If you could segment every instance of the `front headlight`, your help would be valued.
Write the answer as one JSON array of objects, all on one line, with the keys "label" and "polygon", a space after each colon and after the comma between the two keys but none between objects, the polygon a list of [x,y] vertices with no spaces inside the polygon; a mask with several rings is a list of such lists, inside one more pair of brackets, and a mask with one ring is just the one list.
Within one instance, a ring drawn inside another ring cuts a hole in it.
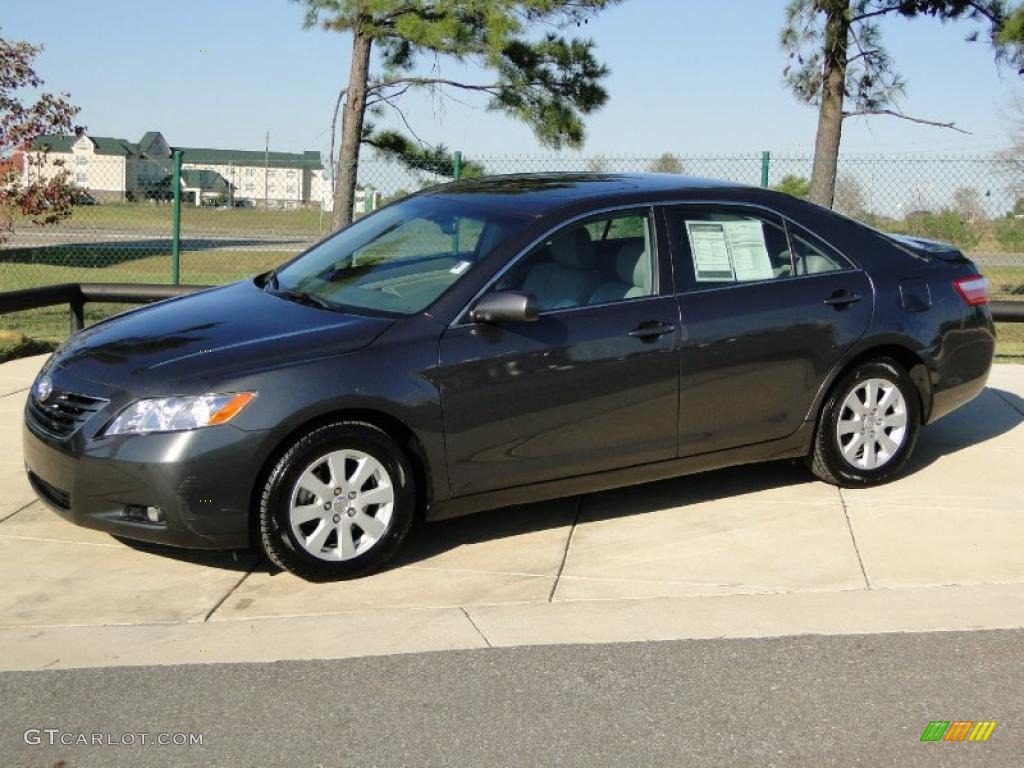
[{"label": "front headlight", "polygon": [[103,435],[134,434],[189,430],[228,422],[244,409],[257,395],[252,392],[223,394],[207,394],[198,396],[145,399],[136,402],[122,410],[106,428]]}]

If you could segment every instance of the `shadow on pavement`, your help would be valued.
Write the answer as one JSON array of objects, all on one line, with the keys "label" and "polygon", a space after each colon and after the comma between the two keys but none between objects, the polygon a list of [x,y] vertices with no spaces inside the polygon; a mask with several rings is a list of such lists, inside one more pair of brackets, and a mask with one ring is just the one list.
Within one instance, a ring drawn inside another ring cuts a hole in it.
[{"label": "shadow on pavement", "polygon": [[1024,421],[1024,399],[1012,392],[988,386],[976,399],[921,430],[917,446],[903,471],[904,476],[914,474],[928,467],[940,458],[994,439],[1012,430]]},{"label": "shadow on pavement", "polygon": [[111,536],[120,543],[135,550],[165,557],[192,564],[218,568],[228,571],[247,572],[268,572],[272,566],[261,551],[255,549],[237,550],[209,550],[187,549],[137,541],[117,536]]}]

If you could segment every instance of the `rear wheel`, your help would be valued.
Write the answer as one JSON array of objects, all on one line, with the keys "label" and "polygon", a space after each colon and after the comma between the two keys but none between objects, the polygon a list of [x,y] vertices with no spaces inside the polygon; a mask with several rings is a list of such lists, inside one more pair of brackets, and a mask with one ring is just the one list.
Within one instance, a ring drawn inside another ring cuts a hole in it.
[{"label": "rear wheel", "polygon": [[920,426],[920,398],[916,387],[904,369],[892,359],[884,358],[860,364],[843,376],[835,385],[827,398],[818,422],[813,449],[809,462],[812,472],[820,479],[836,485],[848,487],[865,487],[886,483],[897,476],[913,451]]},{"label": "rear wheel", "polygon": [[399,548],[415,515],[415,494],[411,466],[403,450],[389,435],[372,425],[360,422],[341,422],[320,427],[296,441],[283,455],[269,475],[261,498],[259,523],[263,549],[275,564],[304,578],[317,581],[335,580],[362,576],[381,567]]}]

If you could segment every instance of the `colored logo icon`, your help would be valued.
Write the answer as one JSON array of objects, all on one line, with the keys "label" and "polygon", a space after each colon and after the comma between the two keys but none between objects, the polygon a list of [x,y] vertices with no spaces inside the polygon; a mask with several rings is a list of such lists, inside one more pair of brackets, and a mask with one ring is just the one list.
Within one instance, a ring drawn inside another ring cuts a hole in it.
[{"label": "colored logo icon", "polygon": [[921,736],[920,741],[927,742],[947,741],[952,742],[984,742],[988,740],[997,725],[997,721],[930,721]]}]

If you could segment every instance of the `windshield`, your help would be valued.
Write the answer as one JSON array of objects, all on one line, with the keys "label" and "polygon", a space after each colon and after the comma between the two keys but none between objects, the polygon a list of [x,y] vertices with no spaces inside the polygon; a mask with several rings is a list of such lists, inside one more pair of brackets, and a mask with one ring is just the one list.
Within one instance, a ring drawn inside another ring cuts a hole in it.
[{"label": "windshield", "polygon": [[366,309],[409,315],[422,311],[465,275],[522,223],[523,219],[480,209],[467,201],[428,196],[408,198],[356,223],[316,246],[297,260],[279,269],[269,282],[272,290],[327,307]]}]

